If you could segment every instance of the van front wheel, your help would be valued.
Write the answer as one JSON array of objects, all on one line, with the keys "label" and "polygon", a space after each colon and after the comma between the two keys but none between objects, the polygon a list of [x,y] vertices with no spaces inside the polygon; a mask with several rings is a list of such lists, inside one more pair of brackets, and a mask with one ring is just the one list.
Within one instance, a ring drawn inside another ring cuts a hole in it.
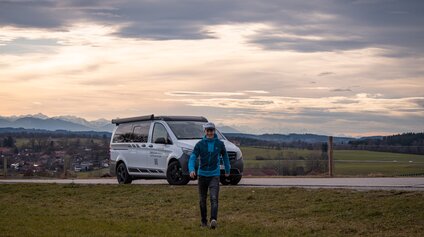
[{"label": "van front wheel", "polygon": [[167,180],[170,185],[185,185],[190,181],[190,177],[188,175],[184,175],[182,171],[182,168],[179,162],[175,160],[169,163],[167,170]]},{"label": "van front wheel", "polygon": [[242,176],[240,175],[236,175],[238,176],[234,176],[230,181],[231,185],[237,185],[241,180]]}]

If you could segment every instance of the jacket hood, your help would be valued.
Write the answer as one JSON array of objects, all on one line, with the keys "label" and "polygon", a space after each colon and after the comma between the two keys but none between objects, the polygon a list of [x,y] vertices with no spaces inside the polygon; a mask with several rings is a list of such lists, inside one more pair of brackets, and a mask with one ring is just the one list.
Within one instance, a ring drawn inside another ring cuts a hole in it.
[{"label": "jacket hood", "polygon": [[214,137],[215,138],[211,139],[207,138],[205,134],[202,139],[203,140],[207,140],[205,141],[212,140],[217,140],[218,138],[217,134],[215,132]]}]

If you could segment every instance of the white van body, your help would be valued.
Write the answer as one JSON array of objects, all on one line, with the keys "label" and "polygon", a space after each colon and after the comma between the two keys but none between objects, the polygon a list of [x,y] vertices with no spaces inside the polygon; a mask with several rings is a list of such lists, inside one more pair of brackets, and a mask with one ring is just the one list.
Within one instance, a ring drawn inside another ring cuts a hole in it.
[{"label": "white van body", "polygon": [[[116,174],[119,183],[130,183],[135,179],[147,179],[160,178],[167,179],[168,183],[180,185],[187,184],[190,180],[188,172],[188,159],[195,145],[201,138],[203,134],[202,125],[207,122],[207,118],[194,116],[158,116],[151,115],[145,116],[111,120],[116,126],[113,132],[110,144],[110,170],[112,175]],[[221,181],[224,184],[237,184],[241,179],[243,171],[243,163],[242,154],[239,148],[228,140],[217,130],[216,132],[220,140],[224,142],[230,161],[231,167],[230,178],[225,178],[222,174]],[[221,166],[221,173],[223,174],[223,166]]]}]

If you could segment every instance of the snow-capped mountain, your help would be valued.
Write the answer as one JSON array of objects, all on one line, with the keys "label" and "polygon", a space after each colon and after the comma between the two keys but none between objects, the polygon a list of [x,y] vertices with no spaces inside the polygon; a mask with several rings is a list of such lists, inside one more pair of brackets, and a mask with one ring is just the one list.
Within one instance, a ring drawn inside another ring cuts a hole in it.
[{"label": "snow-capped mountain", "polygon": [[15,116],[0,116],[0,127],[8,127],[19,128],[19,127],[31,129],[33,128],[37,129],[56,130],[83,131],[107,131],[109,132],[113,130],[114,126],[109,120],[103,119],[99,119],[91,121],[75,116],[58,116],[50,117],[41,113],[36,114],[32,114]]}]

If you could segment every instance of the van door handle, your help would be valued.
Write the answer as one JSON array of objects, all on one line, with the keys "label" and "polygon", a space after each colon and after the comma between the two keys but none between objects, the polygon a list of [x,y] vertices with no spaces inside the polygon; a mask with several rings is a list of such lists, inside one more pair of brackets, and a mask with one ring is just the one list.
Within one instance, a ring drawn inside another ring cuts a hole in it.
[{"label": "van door handle", "polygon": [[154,146],[151,144],[147,146],[150,148],[152,148]]}]

